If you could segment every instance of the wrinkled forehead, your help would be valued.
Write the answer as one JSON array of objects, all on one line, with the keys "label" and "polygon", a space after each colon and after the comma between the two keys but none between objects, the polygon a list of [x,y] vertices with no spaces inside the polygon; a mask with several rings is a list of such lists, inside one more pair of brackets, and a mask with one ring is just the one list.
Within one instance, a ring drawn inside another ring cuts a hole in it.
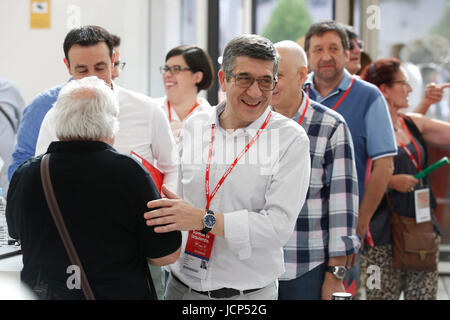
[{"label": "wrinkled forehead", "polygon": [[316,34],[311,37],[310,42],[310,48],[314,48],[314,46],[324,46],[337,45],[342,48],[342,42],[340,37],[338,33],[334,31],[328,31],[322,34]]},{"label": "wrinkled forehead", "polygon": [[244,74],[251,75],[255,77],[274,77],[274,62],[272,61],[254,58],[246,56],[238,56],[235,60],[233,71],[233,73],[238,74]]}]

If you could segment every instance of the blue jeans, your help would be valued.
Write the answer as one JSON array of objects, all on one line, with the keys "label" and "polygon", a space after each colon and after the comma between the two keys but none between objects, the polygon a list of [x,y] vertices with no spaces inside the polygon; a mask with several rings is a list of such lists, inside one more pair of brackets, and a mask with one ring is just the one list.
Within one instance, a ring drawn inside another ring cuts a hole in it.
[{"label": "blue jeans", "polygon": [[321,295],[322,285],[324,280],[326,263],[324,263],[304,274],[298,278],[291,280],[283,281],[279,280],[279,291],[278,300],[321,300]]}]

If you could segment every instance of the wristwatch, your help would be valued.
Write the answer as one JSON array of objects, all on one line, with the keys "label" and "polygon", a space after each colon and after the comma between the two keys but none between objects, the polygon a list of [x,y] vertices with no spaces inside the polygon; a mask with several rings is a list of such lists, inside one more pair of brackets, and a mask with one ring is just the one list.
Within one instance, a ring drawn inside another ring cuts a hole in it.
[{"label": "wristwatch", "polygon": [[203,218],[203,222],[204,228],[200,231],[202,234],[206,234],[211,231],[211,229],[215,226],[216,222],[216,218],[213,211],[207,209],[206,212],[206,216],[205,214]]},{"label": "wristwatch", "polygon": [[345,277],[347,270],[345,266],[327,266],[325,271],[328,272],[332,273],[336,278],[341,280]]}]

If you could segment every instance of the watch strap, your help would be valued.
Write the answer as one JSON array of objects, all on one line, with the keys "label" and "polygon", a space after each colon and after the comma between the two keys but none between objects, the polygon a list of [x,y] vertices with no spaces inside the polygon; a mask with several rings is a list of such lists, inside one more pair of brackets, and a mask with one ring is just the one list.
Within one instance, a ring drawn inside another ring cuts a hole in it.
[{"label": "watch strap", "polygon": [[[200,232],[203,234],[206,234],[212,230],[213,229],[205,226],[204,227]],[[214,215],[214,212],[212,210],[206,209],[205,212],[206,210],[206,215]]]}]

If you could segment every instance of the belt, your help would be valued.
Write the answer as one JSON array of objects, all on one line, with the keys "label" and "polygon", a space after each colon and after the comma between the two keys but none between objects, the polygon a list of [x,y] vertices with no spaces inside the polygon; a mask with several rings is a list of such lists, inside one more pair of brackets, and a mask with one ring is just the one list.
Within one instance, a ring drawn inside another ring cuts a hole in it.
[{"label": "belt", "polygon": [[185,287],[196,293],[207,296],[210,298],[219,299],[224,299],[233,297],[242,294],[240,293],[247,294],[263,289],[262,288],[243,290],[244,291],[231,288],[221,288],[216,290],[208,291],[199,291],[191,288],[184,283],[177,277],[172,273],[171,272],[171,276],[178,282]]}]

